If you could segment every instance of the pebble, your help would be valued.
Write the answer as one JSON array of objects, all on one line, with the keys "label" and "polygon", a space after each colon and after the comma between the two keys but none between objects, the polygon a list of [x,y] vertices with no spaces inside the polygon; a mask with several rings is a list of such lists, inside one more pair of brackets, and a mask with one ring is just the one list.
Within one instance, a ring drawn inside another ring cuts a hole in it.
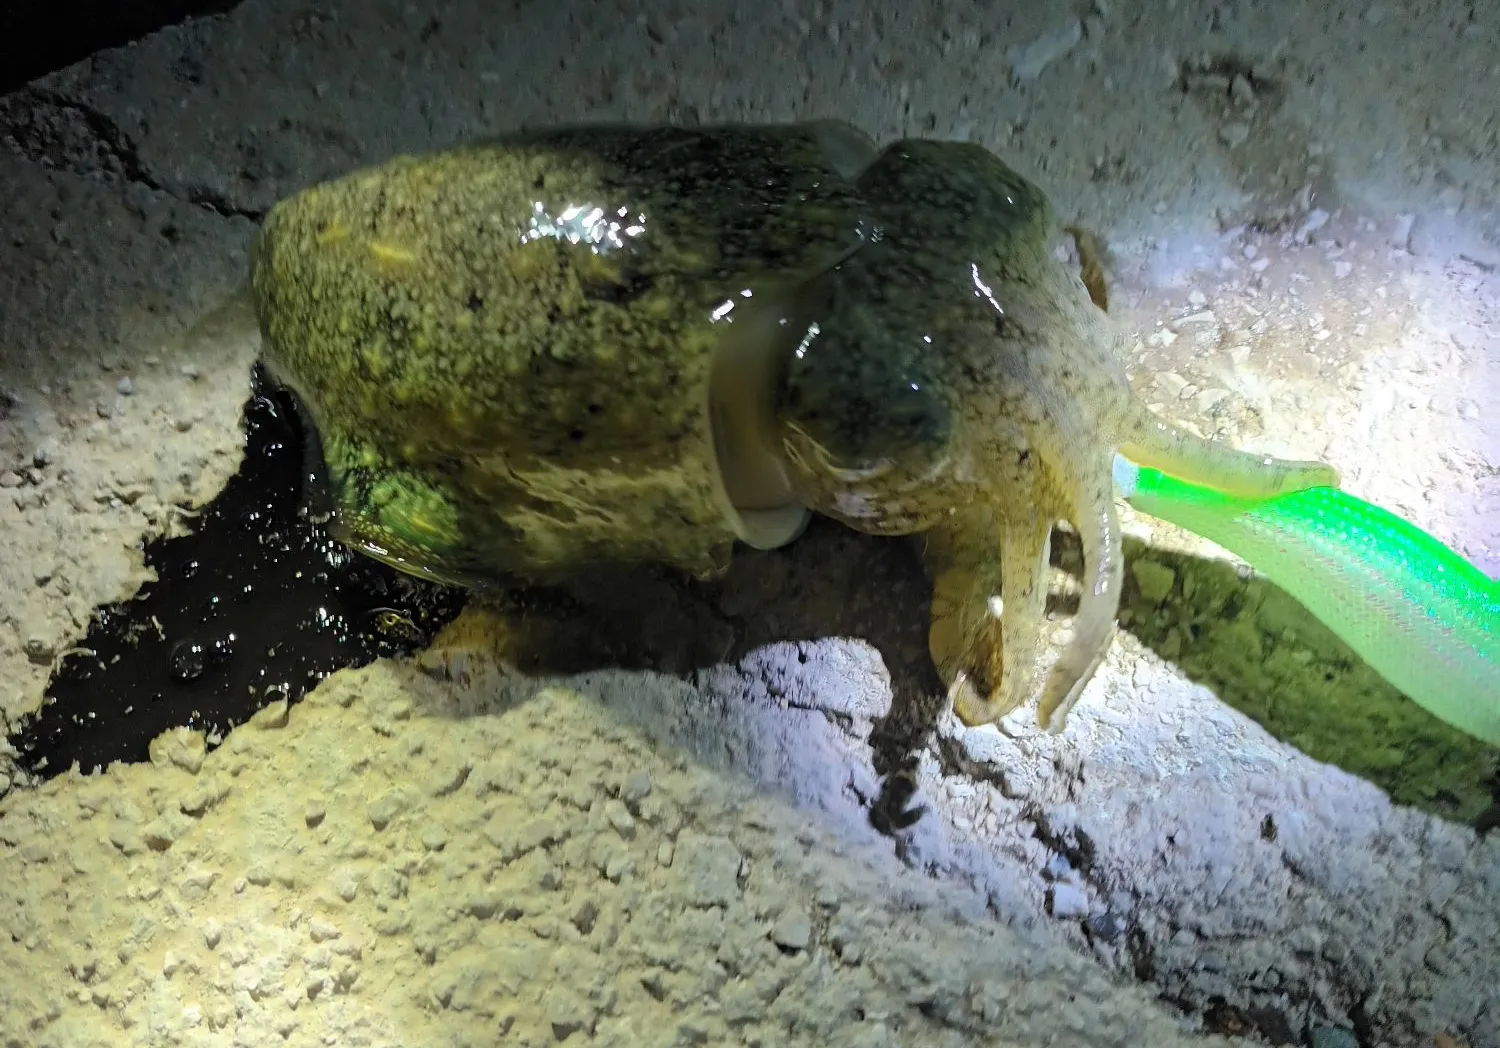
[{"label": "pebble", "polygon": [[811,940],[812,928],[808,916],[800,910],[791,910],[781,915],[769,932],[769,936],[774,943],[787,949],[798,950],[806,949]]},{"label": "pebble", "polygon": [[385,794],[368,805],[366,814],[373,828],[378,831],[382,831],[400,814],[406,810],[407,805],[403,796],[393,791]]},{"label": "pebble", "polygon": [[1174,372],[1161,372],[1156,377],[1156,382],[1169,396],[1179,397],[1189,384],[1185,378]]},{"label": "pebble", "polygon": [[134,391],[133,380],[128,376],[124,376],[119,379],[116,384],[116,391],[120,394],[126,396],[132,395]]},{"label": "pebble", "polygon": [[15,488],[21,486],[23,479],[19,474],[11,470],[6,470],[0,473],[0,488]]},{"label": "pebble", "polygon": [[1107,911],[1089,918],[1087,924],[1092,934],[1107,942],[1112,942],[1116,940],[1126,931],[1127,922],[1121,915],[1111,911]]},{"label": "pebble", "polygon": [[1411,238],[1415,221],[1415,216],[1411,214],[1398,215],[1389,237],[1390,246],[1399,250],[1410,251]]},{"label": "pebble", "polygon": [[1070,52],[1082,40],[1083,28],[1081,21],[1075,19],[1067,25],[1043,34],[1027,44],[1009,48],[1006,53],[1006,59],[1015,77],[1022,82],[1029,82],[1038,79],[1047,66]]},{"label": "pebble", "polygon": [[1342,1028],[1321,1026],[1311,1029],[1309,1040],[1312,1048],[1358,1048],[1359,1042],[1353,1033]]},{"label": "pebble", "polygon": [[603,871],[607,879],[614,883],[619,883],[633,868],[633,863],[627,852],[617,851],[608,858]]},{"label": "pebble", "polygon": [[1089,908],[1087,897],[1081,889],[1069,882],[1057,882],[1050,890],[1051,913],[1057,919],[1074,919],[1086,916]]},{"label": "pebble", "polygon": [[1152,560],[1138,559],[1131,563],[1130,571],[1142,599],[1151,605],[1160,605],[1171,593],[1176,581],[1175,571],[1168,566]]},{"label": "pebble", "polygon": [[635,835],[635,821],[623,801],[612,799],[605,803],[605,815],[611,825],[620,836],[629,839]]},{"label": "pebble", "polygon": [[1218,132],[1219,138],[1227,147],[1234,148],[1243,144],[1248,138],[1250,134],[1250,127],[1246,122],[1236,121],[1221,126]]},{"label": "pebble", "polygon": [[636,804],[645,799],[651,793],[651,783],[649,775],[644,771],[639,770],[632,773],[625,781],[621,789],[621,798],[628,804]]},{"label": "pebble", "polygon": [[739,896],[738,874],[742,859],[739,852],[732,841],[724,837],[702,835],[686,830],[679,837],[676,843],[675,861],[684,869],[693,903],[700,906],[727,905]]},{"label": "pebble", "polygon": [[1330,213],[1318,207],[1309,212],[1298,228],[1295,235],[1296,239],[1305,241],[1315,232],[1323,227],[1330,220]]},{"label": "pebble", "polygon": [[1236,74],[1230,83],[1230,92],[1232,99],[1238,104],[1247,108],[1255,104],[1256,98],[1253,86],[1244,74]]},{"label": "pebble", "polygon": [[313,942],[320,943],[336,939],[341,936],[340,930],[328,922],[315,917],[308,925],[309,934]]}]

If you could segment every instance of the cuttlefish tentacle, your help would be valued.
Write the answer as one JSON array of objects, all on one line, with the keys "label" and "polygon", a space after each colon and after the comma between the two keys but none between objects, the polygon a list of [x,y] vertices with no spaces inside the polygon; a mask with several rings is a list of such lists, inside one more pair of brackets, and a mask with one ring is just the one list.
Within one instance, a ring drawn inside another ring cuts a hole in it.
[{"label": "cuttlefish tentacle", "polygon": [[[993,722],[1028,701],[1034,692],[1048,590],[1050,533],[1057,520],[1066,519],[1079,533],[1084,555],[1083,594],[1072,624],[1073,636],[1050,671],[1042,689],[1038,717],[1044,726],[1057,731],[1097,668],[1112,638],[1123,570],[1120,532],[1110,471],[1113,455],[1099,452],[1079,456],[1077,449],[1087,446],[1082,422],[1055,404],[1046,421],[1031,419],[1034,449],[1029,468],[1006,478],[1007,497],[968,506],[946,519],[924,537],[924,558],[934,582],[930,648],[960,719],[971,725]],[[1019,489],[1028,492],[1024,499],[1014,497]]]},{"label": "cuttlefish tentacle", "polygon": [[1070,501],[1066,517],[1079,534],[1084,564],[1079,607],[1071,623],[1072,635],[1044,685],[1038,708],[1038,720],[1047,730],[1061,731],[1069,712],[1093,677],[1113,638],[1123,575],[1123,556],[1120,526],[1115,504],[1112,480],[1106,472],[1112,462],[1112,455],[1092,454],[1080,459],[1070,458],[1059,464],[1062,468],[1061,481]]},{"label": "cuttlefish tentacle", "polygon": [[[1196,435],[1159,417],[1132,395],[1119,401],[1114,418],[1118,426],[1119,453],[1139,466],[1153,468],[1230,495],[1253,498],[1265,498],[1317,486],[1337,486],[1340,478],[1335,468],[1317,461],[1289,460],[1242,451]],[[1081,278],[1094,305],[1102,312],[1108,312],[1107,282],[1103,271],[1103,250],[1096,237],[1077,224],[1064,227],[1074,241],[1079,258]]]},{"label": "cuttlefish tentacle", "polygon": [[1271,497],[1316,486],[1338,486],[1339,474],[1332,466],[1315,461],[1289,460],[1239,450],[1219,442],[1202,438],[1156,415],[1138,402],[1125,420],[1125,432],[1120,443],[1120,453],[1137,465],[1157,469],[1190,482],[1212,488],[1229,495],[1252,498]]},{"label": "cuttlefish tentacle", "polygon": [[1025,702],[1032,693],[1046,600],[1052,517],[1030,512],[1016,519],[1003,519],[992,506],[980,503],[955,514],[923,535],[923,558],[934,581],[929,647],[957,715],[969,725],[993,722]]}]

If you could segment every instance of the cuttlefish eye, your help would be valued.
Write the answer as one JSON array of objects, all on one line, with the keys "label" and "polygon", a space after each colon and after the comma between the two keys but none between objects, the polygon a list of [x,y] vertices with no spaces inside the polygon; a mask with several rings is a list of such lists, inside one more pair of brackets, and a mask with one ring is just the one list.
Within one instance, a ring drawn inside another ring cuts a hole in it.
[{"label": "cuttlefish eye", "polygon": [[952,422],[948,406],[925,377],[912,368],[848,358],[826,351],[806,354],[791,363],[777,406],[777,418],[804,454],[815,454],[820,461],[803,465],[849,479],[878,477],[896,471],[906,475],[925,472],[940,458],[949,441]]}]

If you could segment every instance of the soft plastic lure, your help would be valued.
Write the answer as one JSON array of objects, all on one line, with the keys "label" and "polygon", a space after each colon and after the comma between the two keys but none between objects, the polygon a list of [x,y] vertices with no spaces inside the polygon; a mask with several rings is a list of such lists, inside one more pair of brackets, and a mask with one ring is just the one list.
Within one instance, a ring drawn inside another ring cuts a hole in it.
[{"label": "soft plastic lure", "polygon": [[1188,483],[1116,456],[1114,474],[1121,495],[1139,511],[1188,529],[1234,553],[1305,606],[1391,684],[1441,720],[1485,742],[1500,746],[1500,584],[1431,536],[1402,519],[1337,488],[1315,487],[1263,500],[1236,498]]}]

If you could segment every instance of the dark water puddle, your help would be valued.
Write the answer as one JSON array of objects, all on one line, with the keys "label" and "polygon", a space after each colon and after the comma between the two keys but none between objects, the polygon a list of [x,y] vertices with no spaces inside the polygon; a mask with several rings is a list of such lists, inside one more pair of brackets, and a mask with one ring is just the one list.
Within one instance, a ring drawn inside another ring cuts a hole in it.
[{"label": "dark water puddle", "polygon": [[305,467],[304,434],[290,396],[267,382],[257,369],[252,395],[245,408],[246,452],[241,469],[196,519],[192,534],[149,543],[144,558],[160,581],[146,584],[132,601],[98,607],[87,634],[53,672],[43,708],[12,738],[24,766],[43,777],[60,774],[77,762],[85,773],[116,761],[146,761],[150,739],[178,725],[203,730],[213,742],[269,703],[283,698],[295,702],[332,671],[415,650],[460,611],[464,593],[415,579],[352,552],[331,538],[305,498],[313,481]]}]

